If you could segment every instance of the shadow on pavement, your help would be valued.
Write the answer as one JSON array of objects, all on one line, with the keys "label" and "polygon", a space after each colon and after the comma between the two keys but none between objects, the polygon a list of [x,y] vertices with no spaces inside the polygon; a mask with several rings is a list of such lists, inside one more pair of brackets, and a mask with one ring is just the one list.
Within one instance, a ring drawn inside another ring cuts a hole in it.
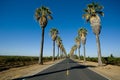
[{"label": "shadow on pavement", "polygon": [[69,70],[74,69],[84,69],[90,67],[95,67],[97,66],[87,65],[75,65],[77,66],[70,67]]},{"label": "shadow on pavement", "polygon": [[[20,78],[14,79],[12,80],[22,80],[26,78],[33,78],[34,77],[47,75],[61,72],[74,69],[84,69],[90,67],[95,67],[97,66],[87,65],[81,65],[76,62],[75,62],[71,60],[71,61],[68,62],[70,64],[70,65],[73,64],[73,66],[65,67],[67,68],[59,70],[47,72],[43,72],[30,76]],[[67,62],[65,62],[63,63],[57,63],[60,64],[66,64]]]},{"label": "shadow on pavement", "polygon": [[[27,78],[31,78],[39,76],[47,75],[57,73],[65,71],[67,71],[67,69],[63,69],[61,70],[53,71],[45,73],[38,74],[34,75],[21,78],[13,79],[14,80],[21,80]],[[69,67],[68,70],[77,69],[84,69],[88,67],[94,67],[96,66],[86,65],[88,66],[80,65],[79,64],[72,67]]]}]

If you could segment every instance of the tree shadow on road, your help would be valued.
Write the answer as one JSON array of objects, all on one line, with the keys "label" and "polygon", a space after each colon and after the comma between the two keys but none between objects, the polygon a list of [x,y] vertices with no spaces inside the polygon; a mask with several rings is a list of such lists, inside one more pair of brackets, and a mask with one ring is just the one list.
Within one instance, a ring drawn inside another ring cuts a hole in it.
[{"label": "tree shadow on road", "polygon": [[84,69],[90,67],[95,67],[97,66],[87,65],[75,65],[77,66],[70,67],[69,70],[76,69]]},{"label": "tree shadow on road", "polygon": [[67,69],[63,69],[61,70],[53,71],[44,73],[40,73],[30,76],[20,78],[14,79],[12,80],[22,80],[27,78],[31,78],[41,76],[52,74],[61,72],[66,71],[67,71]]},{"label": "tree shadow on road", "polygon": [[65,71],[69,70],[78,69],[84,69],[90,67],[95,67],[97,66],[87,65],[86,66],[84,65],[76,64],[78,65],[74,65],[74,66],[63,69],[54,71],[46,72],[39,73],[35,75],[25,77],[21,78],[13,79],[14,80],[22,80],[26,78],[31,78],[41,76],[52,74],[53,74]]}]

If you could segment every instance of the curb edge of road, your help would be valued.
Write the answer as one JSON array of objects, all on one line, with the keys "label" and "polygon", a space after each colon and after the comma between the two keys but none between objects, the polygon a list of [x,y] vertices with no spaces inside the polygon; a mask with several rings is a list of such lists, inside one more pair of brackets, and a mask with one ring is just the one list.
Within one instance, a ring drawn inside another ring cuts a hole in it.
[{"label": "curb edge of road", "polygon": [[111,79],[104,75],[99,72],[98,72],[94,70],[89,67],[87,68],[94,72],[104,77],[109,80],[111,80]]}]

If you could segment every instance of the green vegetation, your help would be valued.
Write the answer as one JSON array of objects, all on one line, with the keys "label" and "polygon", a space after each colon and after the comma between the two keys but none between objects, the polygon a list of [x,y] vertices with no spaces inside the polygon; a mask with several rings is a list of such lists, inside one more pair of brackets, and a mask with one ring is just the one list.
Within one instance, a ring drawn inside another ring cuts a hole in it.
[{"label": "green vegetation", "polygon": [[[120,57],[102,57],[102,62],[106,64],[106,65],[111,64],[112,65],[116,65],[120,66]],[[90,61],[94,62],[98,62],[98,58],[96,57],[90,57],[92,58],[88,57],[87,56],[87,60]]]},{"label": "green vegetation", "polygon": [[[0,71],[5,70],[11,68],[19,67],[24,66],[30,65],[38,63],[38,59],[40,59],[38,57],[24,56],[0,56]],[[44,57],[43,60],[43,62],[46,62],[52,60],[52,57]]]},{"label": "green vegetation", "polygon": [[[113,65],[117,65],[120,66],[120,57],[115,57],[111,54],[110,56],[106,57],[102,57],[102,62],[107,65],[109,64]],[[98,62],[98,58],[96,57],[86,57],[86,59],[87,61]],[[80,58],[82,61],[84,59],[83,55],[82,57],[81,55]],[[73,55],[76,56],[74,58],[78,59],[79,57],[77,55]]]}]

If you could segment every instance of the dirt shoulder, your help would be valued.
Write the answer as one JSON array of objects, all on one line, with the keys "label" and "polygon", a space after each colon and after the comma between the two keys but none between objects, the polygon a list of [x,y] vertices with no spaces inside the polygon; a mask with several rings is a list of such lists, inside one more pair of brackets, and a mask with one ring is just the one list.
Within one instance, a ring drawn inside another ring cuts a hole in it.
[{"label": "dirt shoulder", "polygon": [[[112,80],[120,80],[120,66],[110,65],[105,65],[101,67],[98,66],[98,63],[94,62],[87,61],[85,65],[89,67],[89,69],[90,69],[99,74],[101,74],[101,75],[106,77]],[[81,64],[83,64],[83,61],[75,60],[76,61],[80,63]]]},{"label": "dirt shoulder", "polygon": [[0,80],[10,80],[16,78],[23,77],[35,74],[51,66],[56,63],[60,62],[62,60],[56,60],[55,62],[51,61],[43,63],[45,64],[43,65],[36,64],[22,67],[15,68],[11,68],[11,69],[0,72]]}]

